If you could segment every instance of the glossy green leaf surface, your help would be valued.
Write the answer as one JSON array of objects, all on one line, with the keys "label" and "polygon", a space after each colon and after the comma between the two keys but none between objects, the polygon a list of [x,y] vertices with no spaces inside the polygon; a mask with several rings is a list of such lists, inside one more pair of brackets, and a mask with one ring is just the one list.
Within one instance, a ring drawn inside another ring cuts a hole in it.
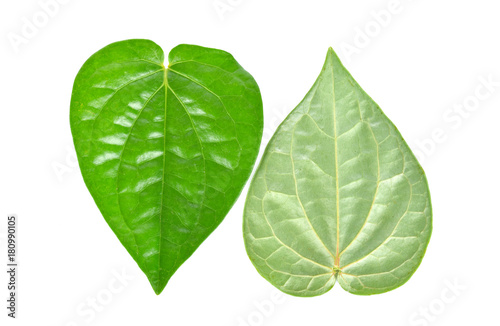
[{"label": "glossy green leaf surface", "polygon": [[307,95],[282,123],[269,143],[249,189],[244,214],[244,238],[248,255],[260,274],[281,291],[295,296],[317,296],[329,291],[338,280],[344,290],[354,294],[368,295],[386,292],[403,285],[416,270],[422,260],[431,235],[432,217],[430,196],[424,172],[397,129],[376,104],[360,87],[344,67],[331,48],[320,75]]},{"label": "glossy green leaf surface", "polygon": [[71,103],[71,128],[81,171],[85,182],[103,216],[116,235],[147,276],[155,292],[159,294],[174,273],[221,222],[238,197],[251,172],[259,150],[263,125],[262,102],[258,86],[250,74],[243,69],[229,53],[219,50],[190,45],[180,45],[171,50],[168,57],[169,63],[164,65],[164,53],[158,45],[148,40],[129,40],[111,44],[91,56],[78,73],[74,85]]}]

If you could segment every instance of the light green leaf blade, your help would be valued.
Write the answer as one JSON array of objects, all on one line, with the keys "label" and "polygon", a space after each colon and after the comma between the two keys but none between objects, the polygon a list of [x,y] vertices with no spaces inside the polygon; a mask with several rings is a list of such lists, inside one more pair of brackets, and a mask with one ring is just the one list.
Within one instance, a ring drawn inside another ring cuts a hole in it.
[{"label": "light green leaf blade", "polygon": [[397,129],[376,104],[359,86],[341,63],[331,47],[320,75],[307,95],[282,123],[270,141],[251,183],[244,212],[244,239],[248,255],[260,274],[281,291],[296,296],[315,296],[328,292],[337,280],[343,288],[353,294],[368,295],[387,292],[404,284],[417,269],[423,257],[431,235],[432,219],[430,196],[424,172]]},{"label": "light green leaf blade", "polygon": [[238,197],[251,172],[259,150],[263,124],[262,102],[259,89],[252,76],[241,67],[229,53],[219,50],[190,45],[179,45],[170,51],[168,67],[164,66],[164,54],[159,46],[149,40],[129,40],[111,44],[96,53],[84,64],[75,80],[71,103],[71,129],[83,178],[100,211],[115,234],[147,276],[155,292],[159,294],[177,269],[196,249],[221,222]]}]

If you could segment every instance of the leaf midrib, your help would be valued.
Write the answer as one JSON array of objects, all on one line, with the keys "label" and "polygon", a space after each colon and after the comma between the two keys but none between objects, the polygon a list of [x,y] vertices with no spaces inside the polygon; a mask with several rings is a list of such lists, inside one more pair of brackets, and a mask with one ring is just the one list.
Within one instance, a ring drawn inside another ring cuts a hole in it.
[{"label": "leaf midrib", "polygon": [[[162,220],[163,210],[163,202],[165,191],[165,179],[166,171],[165,167],[166,159],[166,130],[167,124],[166,126],[167,120],[167,93],[168,93],[167,89],[168,85],[167,74],[167,70],[162,63],[162,67],[164,71],[163,77],[164,75],[163,85],[161,85],[165,88],[164,111],[164,139],[163,143],[164,147],[163,152],[163,162],[162,189],[160,206],[159,223],[159,228],[160,232],[159,237],[159,243],[158,256],[159,254],[158,263],[158,277],[160,283],[161,281],[161,273],[162,269],[161,267],[162,257],[161,253],[163,228]],[[157,294],[161,293],[161,289],[154,289]]]},{"label": "leaf midrib", "polygon": [[[185,105],[176,93],[168,83],[168,72],[170,71],[181,75],[176,71],[170,69],[171,65],[166,68],[163,63],[161,66],[164,72],[164,79],[162,87],[165,87],[164,118],[164,133],[163,165],[162,186],[159,220],[160,231],[159,238],[159,248],[158,253],[159,257],[158,262],[159,280],[161,283],[162,259],[161,251],[162,245],[163,223],[162,224],[163,208],[163,201],[165,197],[165,190],[166,182],[165,184],[166,174],[166,148],[167,136],[166,138],[167,130],[167,98],[168,90],[170,90],[181,106],[182,106],[190,120],[193,130],[199,143],[203,162],[204,180],[203,185],[204,187],[203,192],[205,195],[207,184],[206,165],[206,161],[203,144],[190,114]],[[201,212],[206,196],[203,196],[200,206],[200,211],[199,216],[201,216]],[[207,91],[212,92],[205,87],[204,87]],[[160,288],[158,292],[162,292]]]},{"label": "leaf midrib", "polygon": [[340,268],[339,264],[340,262],[339,245],[340,247],[340,211],[339,206],[340,198],[339,194],[338,165],[337,131],[336,110],[335,82],[335,78],[333,66],[333,63],[331,63],[332,79],[332,88],[333,120],[334,138],[335,160],[335,174],[336,186],[335,184],[336,190],[336,224],[337,238],[335,260],[334,265],[334,269]]}]

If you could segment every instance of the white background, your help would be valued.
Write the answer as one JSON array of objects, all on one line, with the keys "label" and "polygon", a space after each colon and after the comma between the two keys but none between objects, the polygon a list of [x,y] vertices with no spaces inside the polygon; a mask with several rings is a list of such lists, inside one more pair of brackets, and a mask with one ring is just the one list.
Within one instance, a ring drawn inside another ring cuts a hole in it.
[{"label": "white background", "polygon": [[[0,278],[0,324],[53,326],[112,325],[215,325],[219,326],[304,325],[498,325],[499,283],[495,281],[500,266],[498,257],[500,182],[498,171],[500,105],[500,2],[489,0],[399,0],[388,0],[268,1],[261,0],[135,1],[60,0],[57,12],[44,21],[43,8],[37,0],[12,1],[2,0],[0,7],[1,40],[0,81],[1,106],[0,261],[4,267],[6,214],[15,213],[19,215],[19,257],[20,265],[19,318],[14,321],[6,318],[6,274]],[[245,254],[241,229],[245,191],[219,228],[176,273],[160,296],[155,295],[148,281],[108,227],[87,191],[75,162],[69,125],[69,104],[74,77],[87,58],[108,43],[131,38],[150,38],[167,52],[178,43],[190,43],[227,50],[255,77],[261,89],[266,117],[264,143],[284,117],[302,99],[319,74],[328,46],[332,46],[361,86],[372,96],[397,126],[420,159],[430,182],[434,213],[434,232],[423,264],[407,284],[391,293],[368,297],[353,296],[337,286],[323,296],[307,299],[281,295],[257,273]],[[22,27],[39,18],[37,32],[28,33]],[[480,79],[498,82],[487,92]],[[382,25],[372,14],[387,11]],[[130,279],[121,283],[116,274],[125,273]],[[97,297],[97,309],[87,303]],[[18,46],[10,40],[24,38]],[[469,110],[460,111],[464,103]]]}]

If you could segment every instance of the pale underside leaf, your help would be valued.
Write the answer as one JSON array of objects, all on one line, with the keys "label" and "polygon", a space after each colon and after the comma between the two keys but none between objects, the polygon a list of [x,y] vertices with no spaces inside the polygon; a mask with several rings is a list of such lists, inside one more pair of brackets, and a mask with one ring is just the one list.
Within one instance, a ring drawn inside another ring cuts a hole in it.
[{"label": "pale underside leaf", "polygon": [[366,295],[387,292],[404,284],[419,266],[429,241],[432,227],[432,216],[429,190],[424,172],[397,129],[376,104],[359,86],[343,66],[334,52],[330,49],[320,76],[304,99],[281,124],[268,145],[250,186],[244,213],[244,236],[247,253],[260,274],[283,292],[298,296],[316,296],[329,291],[337,280],[345,290],[355,294]]}]

